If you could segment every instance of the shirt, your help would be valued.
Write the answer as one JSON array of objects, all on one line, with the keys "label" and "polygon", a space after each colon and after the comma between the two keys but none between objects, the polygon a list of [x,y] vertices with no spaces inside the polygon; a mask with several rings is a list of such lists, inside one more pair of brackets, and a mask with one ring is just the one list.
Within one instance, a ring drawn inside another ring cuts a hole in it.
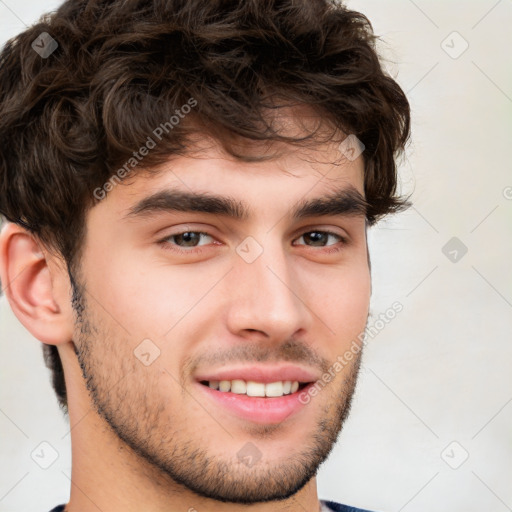
[{"label": "shirt", "polygon": [[[352,507],[333,502],[324,500],[320,500],[322,508],[322,512],[371,512],[365,510]],[[56,507],[49,512],[64,512],[65,504]]]},{"label": "shirt", "polygon": [[338,503],[325,500],[320,500],[322,508],[322,512],[371,512],[366,510],[344,505]]}]

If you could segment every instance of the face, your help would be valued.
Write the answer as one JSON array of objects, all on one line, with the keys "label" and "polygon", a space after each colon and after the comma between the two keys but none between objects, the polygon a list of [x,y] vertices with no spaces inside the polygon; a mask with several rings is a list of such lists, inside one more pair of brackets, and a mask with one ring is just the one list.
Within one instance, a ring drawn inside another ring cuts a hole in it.
[{"label": "face", "polygon": [[370,288],[364,213],[350,208],[355,194],[364,196],[362,159],[345,160],[334,145],[320,145],[313,150],[295,149],[267,162],[245,163],[227,156],[213,143],[194,156],[174,158],[153,176],[139,176],[114,188],[103,201],[88,211],[87,233],[74,295],[76,351],[93,405],[114,433],[163,477],[169,478],[202,496],[241,504],[290,497],[311,479],[332,448],[349,408],[359,365],[359,353],[340,370],[332,365],[357,341],[367,322]]}]

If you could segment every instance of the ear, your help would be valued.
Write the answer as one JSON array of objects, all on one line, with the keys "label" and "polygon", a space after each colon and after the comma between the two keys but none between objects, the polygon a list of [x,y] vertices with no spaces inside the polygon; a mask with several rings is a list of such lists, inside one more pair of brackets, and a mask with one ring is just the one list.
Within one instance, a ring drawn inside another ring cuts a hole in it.
[{"label": "ear", "polygon": [[62,260],[52,255],[42,247],[30,232],[9,221],[0,232],[0,276],[2,288],[6,295],[14,314],[30,333],[45,344],[58,345],[71,341],[73,332],[73,317],[72,313],[69,277]]}]

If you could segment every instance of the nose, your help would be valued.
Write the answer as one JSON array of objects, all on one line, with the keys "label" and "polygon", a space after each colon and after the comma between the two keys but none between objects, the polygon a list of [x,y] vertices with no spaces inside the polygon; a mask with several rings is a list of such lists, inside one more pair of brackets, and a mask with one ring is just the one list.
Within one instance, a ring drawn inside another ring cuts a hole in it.
[{"label": "nose", "polygon": [[282,247],[272,247],[266,246],[262,254],[252,263],[248,263],[241,258],[235,258],[235,267],[231,273],[229,281],[229,308],[227,318],[228,327],[231,332],[239,336],[264,339],[279,342],[298,335],[300,331],[308,331],[311,325],[312,314],[308,306],[306,292],[300,288],[300,281],[296,275]]}]

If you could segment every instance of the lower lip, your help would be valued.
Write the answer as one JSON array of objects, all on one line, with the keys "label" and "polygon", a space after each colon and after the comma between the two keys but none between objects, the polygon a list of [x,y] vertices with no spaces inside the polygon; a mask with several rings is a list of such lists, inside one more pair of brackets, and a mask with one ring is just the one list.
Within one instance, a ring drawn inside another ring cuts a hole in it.
[{"label": "lower lip", "polygon": [[242,394],[238,394],[230,392],[222,392],[211,388],[202,384],[197,383],[201,390],[216,403],[221,405],[237,416],[243,419],[262,424],[278,424],[297,413],[306,405],[299,400],[299,396],[306,392],[314,383],[309,384],[297,392],[279,397],[252,397]]}]

